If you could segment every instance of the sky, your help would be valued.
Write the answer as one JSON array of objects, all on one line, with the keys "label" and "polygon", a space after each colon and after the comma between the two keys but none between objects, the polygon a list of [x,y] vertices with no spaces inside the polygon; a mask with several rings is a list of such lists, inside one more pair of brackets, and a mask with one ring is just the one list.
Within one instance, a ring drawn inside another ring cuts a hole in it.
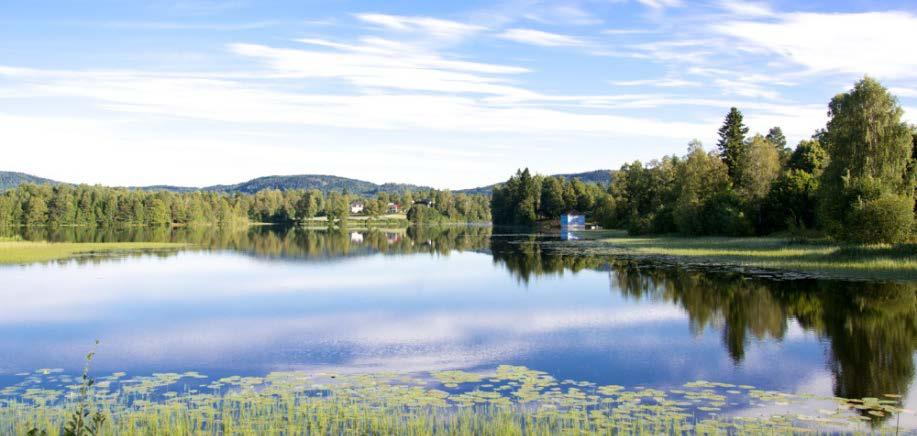
[{"label": "sky", "polygon": [[398,182],[459,189],[498,182],[523,166],[542,175],[617,168],[626,162],[684,153],[690,140],[699,138],[710,150],[723,117],[732,105],[742,110],[752,133],[780,125],[792,146],[826,124],[828,100],[867,74],[878,79],[899,97],[909,123],[917,121],[917,3],[906,1],[561,0],[449,1],[173,0],[3,0],[0,4],[0,170],[19,171],[63,181],[136,186],[158,184],[197,186],[238,182],[264,175],[329,174],[378,182]]}]

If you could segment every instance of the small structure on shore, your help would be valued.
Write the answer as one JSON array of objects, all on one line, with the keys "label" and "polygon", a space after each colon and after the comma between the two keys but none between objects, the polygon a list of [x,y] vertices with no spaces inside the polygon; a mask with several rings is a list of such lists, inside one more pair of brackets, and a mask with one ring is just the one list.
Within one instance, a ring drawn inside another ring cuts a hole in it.
[{"label": "small structure on shore", "polygon": [[577,211],[569,211],[561,215],[560,220],[560,224],[562,229],[585,229],[586,222],[585,219],[585,215]]},{"label": "small structure on shore", "polygon": [[350,211],[352,214],[356,214],[361,213],[364,209],[364,203],[361,201],[352,201],[350,205]]}]

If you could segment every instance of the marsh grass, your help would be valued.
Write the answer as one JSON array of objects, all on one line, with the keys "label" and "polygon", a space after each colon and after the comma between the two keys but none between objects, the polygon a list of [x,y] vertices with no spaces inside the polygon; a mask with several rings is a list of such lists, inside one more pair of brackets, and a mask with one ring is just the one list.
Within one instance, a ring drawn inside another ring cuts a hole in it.
[{"label": "marsh grass", "polygon": [[[503,365],[488,373],[445,371],[421,374],[388,373],[340,375],[298,372],[276,372],[263,377],[232,377],[210,380],[198,373],[166,373],[128,379],[123,372],[100,378],[91,394],[91,402],[101,417],[95,434],[153,435],[230,434],[403,434],[421,435],[678,434],[793,433],[807,431],[872,431],[894,433],[890,417],[907,411],[899,408],[899,398],[851,400],[790,394],[699,380],[668,391],[640,387],[630,388],[570,380],[559,381],[546,373],[518,366]],[[71,380],[58,371],[45,369],[24,376],[23,382],[0,391],[0,434],[22,434],[33,428],[48,434],[60,434],[69,417],[85,403],[77,384],[60,391],[39,387]],[[730,416],[730,406],[738,404],[751,408],[751,416]],[[808,415],[799,413],[810,402],[818,402],[823,408]],[[777,414],[766,412],[778,404],[789,412]],[[182,391],[168,389],[182,382]]]},{"label": "marsh grass", "polygon": [[796,240],[789,238],[764,237],[744,238],[709,237],[699,238],[677,237],[628,237],[615,232],[572,244],[562,244],[561,249],[566,252],[599,255],[603,254],[635,257],[691,266],[752,268],[802,273],[806,276],[822,278],[873,279],[888,280],[917,280],[917,244],[881,245],[841,245],[822,240]]},{"label": "marsh grass", "polygon": [[54,261],[83,256],[93,256],[102,255],[109,256],[124,253],[138,252],[156,250],[173,250],[183,248],[188,244],[157,242],[116,242],[94,243],[72,243],[68,242],[58,243],[39,241],[27,241],[11,238],[0,239],[0,264],[22,264]]}]

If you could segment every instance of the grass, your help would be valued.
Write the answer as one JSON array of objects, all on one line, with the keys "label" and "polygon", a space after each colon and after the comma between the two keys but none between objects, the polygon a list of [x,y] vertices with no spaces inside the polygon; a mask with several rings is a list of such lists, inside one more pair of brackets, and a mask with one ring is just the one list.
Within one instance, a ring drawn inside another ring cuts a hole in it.
[{"label": "grass", "polygon": [[[76,413],[98,417],[94,435],[286,434],[537,435],[565,434],[784,434],[808,431],[871,431],[894,433],[897,415],[911,412],[900,408],[900,399],[891,397],[856,400],[767,391],[748,386],[698,380],[669,390],[596,384],[582,381],[558,380],[546,373],[519,366],[502,365],[489,372],[438,371],[415,374],[388,373],[339,375],[325,373],[275,372],[263,377],[226,377],[213,381],[198,373],[165,373],[129,378],[123,372],[96,379],[87,398],[86,385],[53,369],[24,374],[22,383],[0,390],[0,434],[59,434]],[[752,414],[731,415],[729,409],[737,404]],[[56,390],[41,386],[63,385],[68,387]]]},{"label": "grass", "polygon": [[139,252],[153,250],[179,249],[188,244],[153,242],[81,243],[55,243],[40,241],[26,241],[15,238],[0,238],[0,265],[7,264],[24,264],[42,262],[47,262],[85,256],[112,255],[128,252]]},{"label": "grass", "polygon": [[663,236],[653,237],[629,237],[621,233],[612,233],[567,245],[566,248],[593,254],[604,254],[629,256],[690,266],[716,266],[747,270],[752,269],[762,269],[822,278],[897,280],[917,280],[917,244],[881,245],[844,245],[823,241],[804,241],[774,237],[731,238],[723,237],[700,237],[696,238]]}]

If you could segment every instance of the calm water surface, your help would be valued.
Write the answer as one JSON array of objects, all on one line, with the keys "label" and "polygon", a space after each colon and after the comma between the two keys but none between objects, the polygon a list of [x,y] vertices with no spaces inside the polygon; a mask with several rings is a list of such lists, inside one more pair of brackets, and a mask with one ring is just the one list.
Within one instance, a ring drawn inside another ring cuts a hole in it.
[{"label": "calm water surface", "polygon": [[261,228],[239,231],[196,230],[115,232],[74,231],[32,236],[64,240],[173,240],[197,243],[192,249],[114,258],[93,257],[55,263],[0,267],[0,387],[18,382],[17,373],[56,367],[75,374],[95,338],[102,340],[93,369],[101,373],[123,371],[133,375],[194,370],[211,376],[256,375],[291,369],[373,372],[446,369],[487,370],[502,364],[524,365],[556,376],[605,384],[670,388],[698,378],[780,390],[858,398],[900,393],[907,407],[917,409],[914,377],[917,346],[917,283],[875,283],[823,281],[771,281],[726,274],[657,267],[607,258],[552,255],[548,241],[560,240],[559,235],[528,235],[465,227],[434,230],[351,231],[339,232]]}]

